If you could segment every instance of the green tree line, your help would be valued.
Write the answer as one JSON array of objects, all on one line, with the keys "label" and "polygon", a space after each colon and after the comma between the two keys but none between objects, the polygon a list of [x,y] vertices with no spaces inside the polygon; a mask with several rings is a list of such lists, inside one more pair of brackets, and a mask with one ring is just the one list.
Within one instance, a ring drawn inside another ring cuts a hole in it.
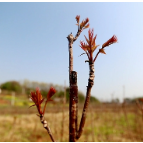
[{"label": "green tree line", "polygon": [[[37,82],[33,82],[27,81],[22,83],[24,84],[20,84],[19,82],[15,81],[8,81],[4,83],[2,83],[0,87],[3,92],[3,90],[6,91],[8,93],[15,92],[17,96],[18,95],[19,95],[23,94],[29,96],[31,91],[35,91],[35,88],[38,87],[40,88],[41,93],[43,97],[46,97],[49,89],[51,85],[52,86],[55,87],[57,91],[53,98],[62,98],[66,97],[66,100],[68,103],[69,99],[69,88],[65,88],[66,90],[65,92],[64,87],[57,85],[47,84],[47,89],[46,87],[46,83],[42,83],[42,84]],[[85,96],[80,90],[78,93],[78,101],[80,102],[84,102],[85,98]],[[93,102],[94,102],[98,103],[99,101],[98,99],[93,96],[92,95],[90,101]]]}]

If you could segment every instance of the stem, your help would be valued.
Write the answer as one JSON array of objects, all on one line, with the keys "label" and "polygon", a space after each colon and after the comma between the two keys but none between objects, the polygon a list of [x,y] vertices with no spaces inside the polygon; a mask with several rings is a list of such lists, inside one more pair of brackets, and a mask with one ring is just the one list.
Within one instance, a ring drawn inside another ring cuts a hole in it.
[{"label": "stem", "polygon": [[69,141],[71,142],[75,142],[76,140],[77,123],[77,108],[78,98],[77,93],[78,95],[77,79],[77,74],[74,70],[73,72],[72,70],[70,78],[71,83],[70,90],[70,96],[71,94],[70,98],[69,111],[69,121],[70,119],[69,128],[69,134],[70,132],[69,137]]},{"label": "stem", "polygon": [[75,42],[81,33],[82,31],[82,30],[78,28],[78,31],[74,39]]},{"label": "stem", "polygon": [[95,62],[96,58],[97,59],[99,53],[100,53],[99,50],[95,57],[93,62]]},{"label": "stem", "polygon": [[40,115],[40,120],[43,125],[43,126],[47,131],[53,143],[54,142],[55,142],[54,138],[53,137],[49,126],[48,125],[46,120],[45,120],[43,115]]},{"label": "stem", "polygon": [[[68,47],[69,45],[69,75],[70,77],[70,72],[73,71],[73,51],[72,46],[73,48],[73,42],[75,42],[81,33],[83,31],[80,29],[78,29],[78,31],[75,37],[72,35],[72,33],[68,35],[67,40],[68,38],[69,43]],[[70,78],[69,79],[70,81]]]},{"label": "stem", "polygon": [[[70,36],[69,34],[67,38],[69,42],[69,46],[68,44],[69,48],[69,76],[70,76],[70,72],[73,71],[73,48],[72,50],[74,37],[71,32]],[[69,78],[70,81],[70,77]]]},{"label": "stem", "polygon": [[75,124],[72,114],[73,114],[72,111],[72,105],[73,107],[75,106],[71,104],[73,104],[72,100],[73,102],[73,96],[71,90],[72,92],[71,84],[71,80],[70,76],[71,78],[71,73],[73,70],[73,48],[72,50],[74,37],[72,34],[73,33],[69,34],[67,38],[69,42],[69,46],[68,44],[69,48],[69,141],[74,141],[75,133]]},{"label": "stem", "polygon": [[[77,107],[78,100],[77,93],[76,94],[75,96],[74,92],[79,92],[77,90],[77,85],[75,88],[72,84],[71,77],[72,74],[71,73],[73,70],[73,51],[72,46],[73,48],[73,42],[76,41],[82,31],[82,29],[81,31],[78,27],[78,31],[75,37],[72,34],[72,33],[68,35],[67,40],[68,38],[69,45],[68,43],[69,51],[69,88],[70,90],[69,95],[70,99],[69,104],[69,141],[75,141],[76,137],[77,127],[77,121],[78,105]],[[72,110],[73,109],[75,110]]]},{"label": "stem", "polygon": [[44,115],[46,107],[48,101],[46,101],[44,107],[43,111],[43,115]]},{"label": "stem", "polygon": [[91,94],[91,90],[94,83],[94,76],[95,78],[94,73],[94,63],[89,62],[89,76],[87,89],[85,103],[84,104],[84,108],[83,108],[81,120],[78,133],[77,134],[76,139],[79,139],[83,131],[84,126],[86,118],[86,114],[88,107],[90,99]]}]

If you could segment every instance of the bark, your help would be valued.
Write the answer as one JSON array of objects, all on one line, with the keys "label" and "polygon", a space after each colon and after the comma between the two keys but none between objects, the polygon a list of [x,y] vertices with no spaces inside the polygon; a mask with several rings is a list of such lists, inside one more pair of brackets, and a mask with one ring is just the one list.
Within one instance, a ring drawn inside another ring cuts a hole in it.
[{"label": "bark", "polygon": [[94,71],[94,63],[90,63],[89,61],[89,75],[88,84],[87,88],[86,97],[83,110],[80,124],[78,133],[77,134],[76,139],[79,139],[83,131],[84,126],[86,118],[86,115],[90,99],[91,94],[91,90],[94,83],[94,76],[95,78]]},{"label": "bark", "polygon": [[78,31],[74,39],[75,42],[81,33],[83,31],[80,29],[78,29]]},{"label": "bark", "polygon": [[[77,126],[78,126],[77,123],[78,106],[77,104],[78,102],[77,92],[78,94],[77,84],[76,86],[72,85],[71,77],[73,69],[73,51],[72,46],[73,48],[73,42],[77,40],[78,37],[82,31],[82,29],[81,31],[78,27],[78,31],[75,37],[72,34],[72,33],[68,35],[67,40],[68,38],[69,45],[68,43],[69,51],[69,88],[70,90],[69,95],[70,99],[69,104],[69,141],[74,141],[76,140]],[[75,94],[76,92],[76,96]]]},{"label": "bark", "polygon": [[77,110],[78,96],[77,97],[78,93],[77,80],[77,73],[74,71],[72,71],[70,77],[71,84],[70,89],[70,96],[71,94],[70,98],[69,111],[69,122],[70,120],[69,125],[69,140],[70,142],[74,142],[76,141],[76,137],[77,123]]},{"label": "bark", "polygon": [[[69,42],[69,45],[68,45],[69,46],[69,78],[70,78],[70,72],[73,71],[73,49],[72,49],[72,46],[73,46],[73,40],[74,40],[74,36],[72,35],[72,33],[68,35],[67,39],[68,39]],[[70,79],[69,80],[70,80]],[[70,82],[70,81],[69,81]]]},{"label": "bark", "polygon": [[46,120],[45,120],[43,115],[41,115],[40,118],[41,124],[42,122],[43,126],[47,131],[53,143],[54,141],[55,143],[55,141],[52,134],[49,126],[48,125]]}]

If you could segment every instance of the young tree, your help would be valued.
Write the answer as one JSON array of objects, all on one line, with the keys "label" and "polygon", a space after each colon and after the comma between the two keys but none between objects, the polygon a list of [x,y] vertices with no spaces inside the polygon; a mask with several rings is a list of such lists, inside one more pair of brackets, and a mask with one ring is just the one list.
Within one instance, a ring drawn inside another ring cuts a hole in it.
[{"label": "young tree", "polygon": [[[73,71],[73,54],[72,47],[73,43],[78,37],[82,31],[84,29],[89,27],[89,20],[88,18],[80,23],[79,24],[80,17],[78,14],[76,17],[78,27],[78,31],[75,37],[71,34],[69,34],[67,38],[69,43],[69,86],[70,90],[69,97],[70,95],[69,110],[69,141],[75,141],[80,138],[81,135],[83,130],[86,118],[86,115],[90,99],[91,94],[91,90],[93,86],[94,82],[94,76],[95,78],[94,71],[94,63],[97,58],[97,57],[99,54],[100,53],[106,54],[104,50],[105,47],[116,42],[117,42],[117,37],[114,35],[113,37],[103,44],[101,50],[100,48],[98,52],[95,57],[94,59],[93,57],[93,53],[99,45],[95,45],[97,44],[95,42],[97,34],[94,38],[94,31],[89,29],[88,34],[88,39],[85,35],[85,38],[87,43],[82,42],[81,40],[80,45],[80,46],[85,52],[87,54],[88,60],[84,61],[89,63],[89,75],[88,84],[87,88],[86,97],[82,113],[81,122],[80,120],[79,130],[78,127],[77,118],[78,110],[78,106],[77,87],[76,83],[77,79],[76,73],[77,72]],[[75,81],[73,85],[73,78],[74,80]],[[73,75],[75,75],[74,78],[73,77]]]},{"label": "young tree", "polygon": [[43,126],[47,131],[50,137],[53,142],[55,141],[51,132],[50,128],[47,123],[47,122],[44,117],[44,115],[47,103],[49,102],[47,101],[52,101],[51,98],[56,92],[56,90],[52,87],[51,87],[47,95],[47,99],[46,99],[43,111],[42,112],[41,105],[44,100],[44,99],[41,94],[39,88],[36,88],[36,92],[31,92],[31,97],[30,97],[35,104],[29,107],[36,106],[39,114],[37,114],[40,118],[40,120],[43,125]]},{"label": "young tree", "polygon": [[[88,84],[87,88],[85,101],[82,113],[82,115],[79,127],[78,129],[78,122],[77,118],[78,112],[78,95],[77,76],[77,72],[75,71],[73,71],[73,45],[74,41],[76,41],[79,36],[84,29],[89,28],[89,19],[87,18],[80,23],[80,16],[78,15],[77,14],[76,18],[78,29],[77,33],[74,38],[73,34],[72,36],[72,33],[68,35],[67,40],[68,38],[69,56],[69,140],[70,142],[74,142],[79,139],[83,131],[86,118],[86,115],[90,99],[91,94],[91,90],[94,84],[94,76],[95,78],[94,71],[94,63],[100,53],[106,54],[104,50],[104,48],[112,44],[117,42],[117,38],[115,35],[102,45],[102,49],[101,47],[94,58],[93,55],[93,53],[97,48],[100,45],[96,45],[95,41],[97,36],[98,35],[94,36],[94,31],[93,29],[89,29],[88,34],[88,39],[85,35],[86,43],[80,41],[80,46],[85,52],[86,55],[87,53],[88,60],[84,61],[89,63],[89,75]],[[48,127],[47,122],[44,118],[44,115],[46,107],[48,101],[51,101],[51,97],[53,96],[56,91],[54,88],[50,88],[50,90],[49,90],[43,111],[41,109],[41,104],[44,100],[38,88],[37,87],[36,92],[31,92],[31,98],[35,104],[32,106],[36,105],[37,109],[38,109],[39,115],[41,122],[46,130],[47,130],[49,135],[50,135],[52,141],[55,141],[50,130],[49,125]]]}]

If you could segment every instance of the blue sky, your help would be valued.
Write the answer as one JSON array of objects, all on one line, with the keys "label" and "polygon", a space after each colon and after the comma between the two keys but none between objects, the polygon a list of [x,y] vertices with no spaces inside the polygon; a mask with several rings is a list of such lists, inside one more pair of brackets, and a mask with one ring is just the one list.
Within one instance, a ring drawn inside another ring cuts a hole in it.
[{"label": "blue sky", "polygon": [[[64,80],[68,86],[68,58],[68,42],[66,38],[71,32],[75,35],[77,31],[76,21],[75,19],[76,15],[80,15],[82,20],[88,17],[89,18],[90,28],[94,28],[94,34],[97,34],[96,43],[100,45],[99,47],[115,34],[118,38],[118,43],[111,45],[105,49],[106,55],[100,53],[95,63],[95,83],[91,94],[104,101],[111,99],[111,94],[114,93],[114,98],[123,99],[123,86],[125,86],[125,97],[135,97],[143,95],[143,21],[142,17],[143,9],[143,3],[101,3],[97,2],[93,3],[46,3],[0,3],[0,78],[0,83],[11,80],[15,80],[20,81],[26,79],[33,81],[52,83],[62,85],[64,85]],[[87,58],[87,55],[79,56],[83,51],[79,46],[81,40],[85,40],[83,36],[88,34],[88,29],[85,29],[73,45],[74,69],[78,74],[78,88],[85,94],[89,73],[88,63],[84,62]],[[94,55],[98,52],[98,48],[94,54]]]}]

